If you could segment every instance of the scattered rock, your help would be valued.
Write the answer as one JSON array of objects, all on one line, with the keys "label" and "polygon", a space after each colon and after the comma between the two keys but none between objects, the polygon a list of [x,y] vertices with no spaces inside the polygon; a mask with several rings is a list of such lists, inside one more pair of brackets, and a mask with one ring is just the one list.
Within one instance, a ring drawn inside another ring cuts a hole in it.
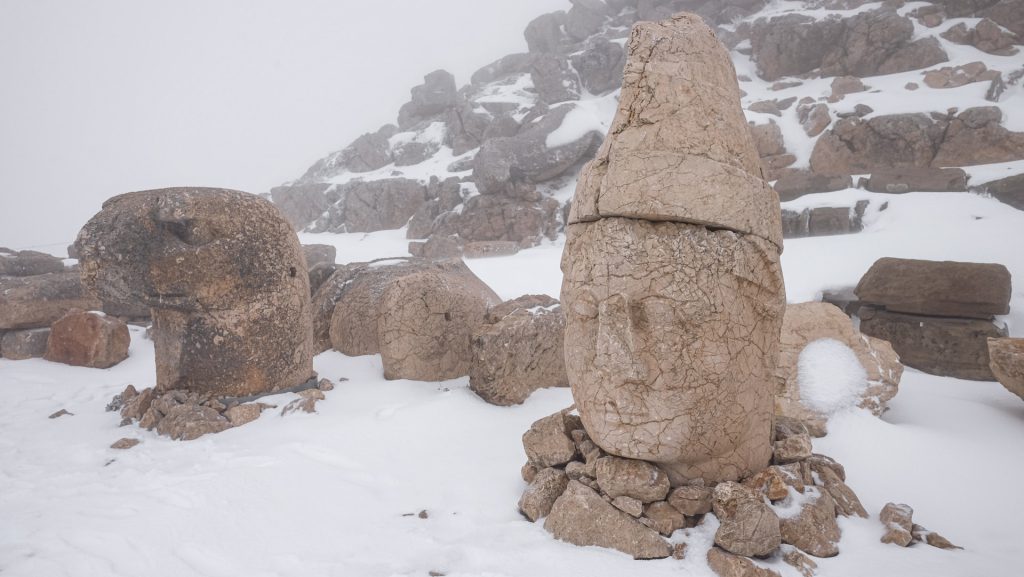
[{"label": "scattered rock", "polygon": [[787,464],[803,460],[811,456],[812,452],[812,443],[809,435],[805,434],[797,434],[775,442],[774,445],[774,462],[777,464]]},{"label": "scattered rock", "polygon": [[913,510],[909,505],[901,504],[887,503],[878,516],[885,529],[885,533],[880,540],[885,544],[896,544],[905,547],[910,545],[913,539],[912,531],[913,525],[912,520]]},{"label": "scattered rock", "polygon": [[84,289],[78,271],[68,271],[21,277],[0,277],[0,330],[39,328],[48,327],[73,309],[88,310],[99,310],[102,306],[101,301],[92,296]]},{"label": "scattered rock", "polygon": [[597,459],[596,472],[596,479],[602,491],[613,499],[620,496],[626,496],[634,498],[646,503],[664,500],[667,496],[670,489],[669,477],[660,468],[646,461],[609,456]]},{"label": "scattered rock", "polygon": [[965,192],[967,188],[967,175],[961,168],[907,168],[899,170],[884,171],[872,173],[865,188],[872,192],[899,194],[910,192]]},{"label": "scattered rock", "polygon": [[668,557],[672,552],[669,544],[655,531],[642,525],[634,518],[619,510],[603,499],[595,491],[576,481],[570,481],[565,491],[555,502],[544,526],[555,538],[581,546],[598,546],[616,549],[632,556],[636,559],[651,559]]},{"label": "scattered rock", "polygon": [[745,557],[732,554],[713,546],[707,553],[707,560],[710,567],[719,577],[780,577],[779,573],[770,569],[757,565],[751,560]]},{"label": "scattered rock", "polygon": [[816,574],[817,566],[815,562],[795,548],[791,547],[784,547],[783,561],[798,571],[804,577],[812,577]]},{"label": "scattered rock", "polygon": [[523,445],[530,463],[542,469],[567,464],[576,454],[576,447],[566,429],[565,419],[563,413],[559,412],[536,421],[523,436]]},{"label": "scattered rock", "polygon": [[553,468],[546,468],[538,472],[519,501],[519,511],[533,522],[549,514],[553,505],[566,489],[569,480],[564,471]]},{"label": "scattered rock", "polygon": [[48,419],[55,419],[64,416],[73,416],[74,414],[70,412],[65,409],[60,409],[60,410],[49,415]]},{"label": "scattered rock", "polygon": [[228,419],[211,407],[186,402],[170,406],[156,425],[157,433],[175,440],[194,440],[206,434],[218,433],[232,427]]},{"label": "scattered rock", "polygon": [[97,313],[73,310],[53,324],[48,338],[44,359],[74,366],[96,368],[109,368],[119,363],[128,357],[130,335],[126,324],[120,320]]},{"label": "scattered rock", "polygon": [[620,496],[612,499],[611,504],[626,513],[635,518],[641,517],[644,513],[644,503],[637,499],[627,496]]},{"label": "scattered rock", "polygon": [[927,71],[924,76],[923,82],[931,88],[939,89],[960,87],[973,82],[990,81],[1000,76],[999,72],[987,69],[986,65],[980,61],[976,61],[967,64],[953,67],[948,67]]},{"label": "scattered rock", "polygon": [[141,443],[140,439],[128,438],[122,438],[112,444],[109,448],[121,450],[126,450],[134,447]]},{"label": "scattered rock", "polygon": [[681,486],[672,490],[667,499],[668,503],[685,515],[690,516],[696,516],[708,513],[712,511],[713,494],[711,489],[701,486]]},{"label": "scattered rock", "polygon": [[323,392],[317,389],[308,389],[298,393],[300,398],[290,402],[282,409],[281,414],[283,416],[299,412],[310,413],[316,413],[316,402],[326,398]]},{"label": "scattered rock", "polygon": [[836,518],[836,506],[829,493],[810,487],[804,495],[805,500],[796,516],[780,516],[780,529],[783,542],[793,545],[804,552],[817,557],[832,557],[839,554],[838,544],[841,534]]},{"label": "scattered rock", "polygon": [[677,530],[686,527],[686,520],[684,515],[665,501],[657,501],[644,507],[644,519],[641,519],[641,523],[657,531],[664,536],[670,536]]},{"label": "scattered rock", "polygon": [[241,426],[257,419],[263,410],[267,405],[260,403],[245,403],[228,408],[223,414],[234,427]]},{"label": "scattered rock", "polygon": [[980,187],[981,191],[992,196],[994,198],[1019,210],[1024,210],[1024,174],[1017,175],[986,183]]},{"label": "scattered rock", "polygon": [[787,202],[808,194],[837,191],[853,187],[852,177],[848,175],[841,175],[833,176],[817,174],[806,170],[786,171],[775,183],[774,187],[780,198],[780,202]]},{"label": "scattered rock", "polygon": [[725,482],[717,485],[714,490],[713,510],[721,524],[715,535],[715,544],[731,553],[746,557],[765,556],[776,550],[781,543],[780,521],[776,513],[753,492],[738,483],[732,482]]},{"label": "scattered rock", "polygon": [[912,527],[912,533],[914,542],[923,542],[934,547],[947,550],[962,550],[963,548],[955,545],[941,535],[931,531],[920,525],[914,524]]},{"label": "scattered rock", "polygon": [[0,276],[24,277],[63,272],[65,268],[62,259],[45,253],[29,250],[17,252],[0,249]]}]

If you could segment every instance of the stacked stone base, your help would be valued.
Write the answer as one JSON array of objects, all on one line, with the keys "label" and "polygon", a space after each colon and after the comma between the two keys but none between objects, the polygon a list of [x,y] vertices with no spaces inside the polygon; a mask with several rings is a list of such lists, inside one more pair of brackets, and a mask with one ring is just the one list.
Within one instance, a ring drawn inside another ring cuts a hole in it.
[{"label": "stacked stone base", "polygon": [[[671,487],[667,473],[654,463],[611,456],[595,445],[586,432],[578,416],[568,409],[536,421],[522,438],[528,460],[521,473],[529,485],[519,502],[520,512],[533,522],[544,518],[544,527],[558,539],[582,546],[600,546],[619,550],[641,560],[685,556],[686,545],[675,531],[702,526],[711,515],[718,520],[713,547],[708,554],[709,565],[722,577],[761,575],[778,575],[751,560],[779,558],[809,577],[817,566],[811,557],[828,558],[839,554],[840,531],[837,516],[869,517],[856,494],[846,483],[844,466],[826,456],[813,453],[811,438],[803,423],[781,416],[776,421],[773,462],[769,467],[738,482],[723,482],[711,487],[698,479],[687,485]],[[911,523],[906,529],[911,538],[901,545],[923,542],[945,548],[954,547],[945,539]],[[886,536],[892,531],[886,522]]]}]

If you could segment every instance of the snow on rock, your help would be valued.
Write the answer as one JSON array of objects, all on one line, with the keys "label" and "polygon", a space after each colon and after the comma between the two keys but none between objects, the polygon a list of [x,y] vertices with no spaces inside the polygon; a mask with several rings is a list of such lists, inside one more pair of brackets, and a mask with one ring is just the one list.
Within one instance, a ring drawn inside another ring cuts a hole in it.
[{"label": "snow on rock", "polygon": [[841,410],[857,406],[868,384],[867,374],[853,350],[838,340],[826,338],[810,342],[800,354],[798,364],[798,379],[800,388],[801,400],[811,408],[827,415],[832,415]]}]

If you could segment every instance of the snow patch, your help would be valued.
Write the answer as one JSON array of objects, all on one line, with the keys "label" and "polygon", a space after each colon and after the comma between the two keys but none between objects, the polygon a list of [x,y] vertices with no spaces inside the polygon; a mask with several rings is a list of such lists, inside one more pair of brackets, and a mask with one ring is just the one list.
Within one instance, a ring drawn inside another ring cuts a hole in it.
[{"label": "snow patch", "polygon": [[868,384],[867,374],[853,350],[840,341],[827,338],[810,342],[799,355],[798,364],[798,380],[802,402],[810,408],[826,415],[831,415],[841,410],[856,406]]}]

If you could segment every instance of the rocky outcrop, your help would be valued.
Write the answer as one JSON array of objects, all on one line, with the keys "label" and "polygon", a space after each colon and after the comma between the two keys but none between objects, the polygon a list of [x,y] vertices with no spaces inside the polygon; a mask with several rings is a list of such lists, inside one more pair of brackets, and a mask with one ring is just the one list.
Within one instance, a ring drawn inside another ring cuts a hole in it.
[{"label": "rocky outcrop", "polygon": [[818,70],[822,76],[837,76],[848,75],[863,77],[907,71],[926,67],[949,60],[937,41],[933,39],[913,40],[914,32],[913,24],[909,18],[898,15],[895,10],[882,8],[846,18],[832,17],[821,19],[795,14],[759,20],[751,27],[751,40],[754,60],[758,66],[759,75],[766,80],[776,80],[784,76],[797,76]]},{"label": "rocky outcrop", "polygon": [[309,297],[309,281],[300,244],[288,222],[270,202],[242,192],[217,189],[179,188],[128,193],[113,198],[84,226],[77,239],[83,283],[107,302],[140,303],[153,309],[152,333],[156,352],[157,388],[162,392],[180,389],[213,395],[239,397],[264,394],[296,387],[313,379],[313,349]]},{"label": "rocky outcrop", "polygon": [[73,310],[52,325],[48,338],[44,357],[47,361],[92,368],[109,368],[119,363],[128,357],[130,334],[126,324],[120,320],[96,313]]},{"label": "rocky outcrop", "polygon": [[1021,174],[986,183],[978,188],[979,191],[989,195],[998,200],[1019,210],[1024,210],[1024,174]]},{"label": "rocky outcrop", "polygon": [[[740,108],[735,73],[725,51],[705,24],[692,15],[680,15],[669,21],[638,25],[633,29],[619,110],[604,145],[583,173],[574,198],[564,256],[562,301],[567,310],[566,367],[581,417],[595,444],[614,455],[657,462],[677,484],[696,477],[710,481],[737,479],[768,464],[772,391],[749,385],[768,381],[776,361],[783,292],[778,260],[780,233],[776,195],[762,179],[758,158]],[[737,357],[727,343],[750,342]]]},{"label": "rocky outcrop", "polygon": [[[994,376],[1006,389],[1024,400],[1024,339],[997,338],[988,340],[988,347],[990,362],[990,367]],[[8,355],[5,343],[4,348],[4,356]]]},{"label": "rocky outcrop", "polygon": [[557,300],[548,297],[526,296],[503,304],[488,311],[487,322],[476,329],[471,338],[472,360],[470,367],[470,388],[487,402],[498,405],[510,405],[522,403],[532,392],[540,388],[569,386],[564,364],[563,341],[565,316]]},{"label": "rocky outcrop", "polygon": [[903,370],[899,357],[888,342],[861,334],[848,316],[832,304],[820,302],[787,305],[782,327],[780,352],[777,373],[780,384],[775,396],[776,415],[800,420],[814,436],[823,436],[827,431],[827,415],[802,401],[799,362],[800,355],[808,344],[823,339],[833,339],[850,348],[864,369],[867,380],[857,405],[879,416],[887,409],[888,402],[896,395]]}]

